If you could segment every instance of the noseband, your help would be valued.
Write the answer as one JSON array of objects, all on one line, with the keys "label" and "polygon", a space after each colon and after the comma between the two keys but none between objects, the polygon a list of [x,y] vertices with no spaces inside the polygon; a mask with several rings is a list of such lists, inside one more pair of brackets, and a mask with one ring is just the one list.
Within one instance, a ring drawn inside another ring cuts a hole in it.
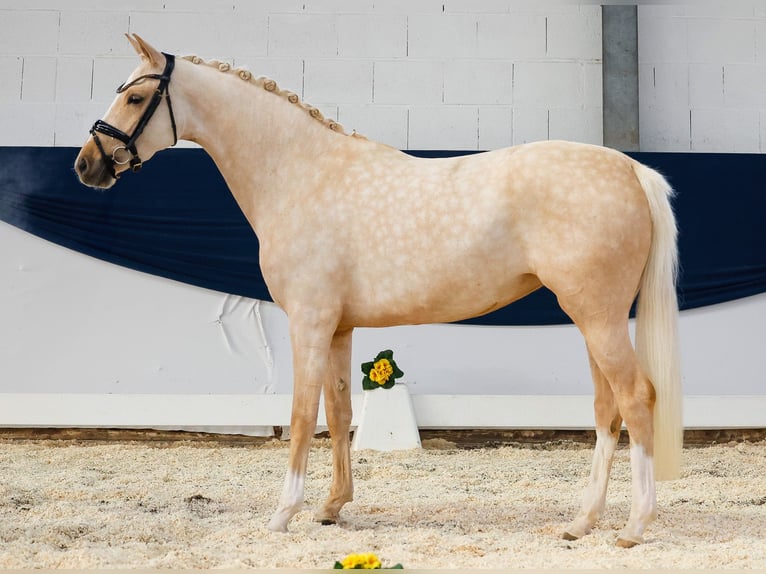
[{"label": "noseband", "polygon": [[[142,161],[139,156],[136,147],[136,142],[143,132],[163,98],[167,101],[174,138],[174,146],[177,141],[176,123],[173,112],[168,86],[175,62],[173,55],[163,53],[166,59],[166,64],[162,74],[146,74],[118,87],[116,93],[122,93],[134,85],[145,80],[159,80],[159,84],[142,116],[139,120],[132,134],[129,135],[119,129],[100,119],[95,122],[90,131],[105,163],[112,177],[118,180],[119,176],[115,171],[115,165],[122,165],[128,162],[133,172],[139,171],[142,166]],[[107,154],[97,133],[120,140],[125,145],[116,147],[111,154]],[[115,156],[119,150],[125,150],[131,154],[130,159],[118,160]]]}]

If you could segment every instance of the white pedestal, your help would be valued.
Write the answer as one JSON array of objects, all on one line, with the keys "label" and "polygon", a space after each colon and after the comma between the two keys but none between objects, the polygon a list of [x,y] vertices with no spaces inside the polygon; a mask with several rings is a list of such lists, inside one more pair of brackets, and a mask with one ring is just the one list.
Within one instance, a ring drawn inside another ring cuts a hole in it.
[{"label": "white pedestal", "polygon": [[421,444],[414,411],[407,386],[403,384],[396,384],[390,389],[378,389],[363,391],[364,395],[362,407],[358,425],[353,437],[352,450],[357,451],[367,449],[382,451],[402,450],[420,448]]}]

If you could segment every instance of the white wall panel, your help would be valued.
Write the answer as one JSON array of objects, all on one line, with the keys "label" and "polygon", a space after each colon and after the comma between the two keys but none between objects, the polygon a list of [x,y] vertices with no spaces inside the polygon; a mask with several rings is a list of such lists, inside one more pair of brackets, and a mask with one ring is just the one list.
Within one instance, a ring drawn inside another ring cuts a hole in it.
[{"label": "white wall panel", "polygon": [[603,117],[601,108],[590,108],[580,109],[559,107],[549,110],[548,120],[549,124],[548,137],[551,139],[574,140],[597,144],[601,142],[601,138],[603,131]]},{"label": "white wall panel", "polygon": [[60,14],[59,38],[58,51],[63,54],[70,55],[85,55],[94,56],[117,55],[127,56],[132,52],[132,48],[124,42],[114,41],[128,30],[130,18],[127,12],[99,11],[62,10]]},{"label": "white wall panel", "polygon": [[338,56],[345,58],[402,58],[407,56],[407,16],[403,14],[378,14],[374,15],[342,14],[337,19],[338,43]]},{"label": "white wall panel", "polygon": [[24,58],[24,72],[22,85],[21,98],[23,102],[48,103],[56,101],[56,58],[48,56],[31,56]]},{"label": "white wall panel", "polygon": [[725,8],[715,16],[706,18],[687,18],[688,57],[690,62],[753,62],[755,58],[755,20],[751,18],[744,19],[727,17]]},{"label": "white wall panel", "polygon": [[94,120],[101,116],[106,110],[116,96],[116,88],[124,82],[132,71],[137,65],[137,60],[135,56],[124,56],[111,58],[95,57],[93,65],[92,94],[92,102],[102,102],[103,111]]},{"label": "white wall panel", "polygon": [[655,65],[640,64],[639,78],[652,84],[653,89],[647,93],[647,97],[642,103],[647,106],[658,106],[679,108],[687,106],[690,98],[689,65],[685,63],[677,63],[659,63]]},{"label": "white wall panel", "polygon": [[449,104],[492,104],[496,105],[505,104],[511,104],[513,100],[513,65],[512,61],[468,60],[459,59],[445,62],[444,69],[444,103]]},{"label": "white wall panel", "polygon": [[342,13],[362,13],[374,10],[377,3],[373,0],[306,0],[300,4],[301,9],[309,12],[326,13],[335,15]]},{"label": "white wall panel", "polygon": [[93,71],[93,59],[85,56],[62,56],[57,59],[57,67],[55,73],[56,103],[74,103],[87,102],[91,99]]},{"label": "white wall panel", "polygon": [[[602,105],[603,82],[601,61],[582,62],[583,85],[584,84],[583,92],[584,107],[601,109]],[[600,137],[598,142],[589,142],[592,143],[597,143],[601,144],[603,138]]]},{"label": "white wall panel", "polygon": [[443,74],[444,62],[432,60],[383,60],[375,63],[374,74],[374,102],[382,104],[397,104],[414,106],[440,104],[443,99]]},{"label": "white wall panel", "polygon": [[687,21],[679,15],[679,10],[677,6],[648,5],[641,5],[638,10],[638,52],[639,62],[676,62],[688,60]]},{"label": "white wall panel", "polygon": [[304,98],[310,102],[325,102],[366,104],[372,102],[373,92],[373,65],[371,61],[347,59],[312,59],[305,59],[304,78]]},{"label": "white wall panel", "polygon": [[641,150],[649,151],[764,152],[766,144],[761,135],[760,119],[766,105],[766,17],[756,2],[685,3],[670,5],[639,5],[640,119]]},{"label": "white wall panel", "polygon": [[601,58],[602,33],[600,6],[582,6],[577,14],[566,13],[560,14],[553,13],[547,16],[547,47],[546,56],[554,58],[596,60]]},{"label": "white wall panel", "polygon": [[507,14],[478,15],[478,31],[476,54],[476,58],[497,59],[509,58],[516,61],[544,59],[546,55],[546,17],[542,14],[513,13]]},{"label": "white wall panel", "polygon": [[[53,55],[57,53],[59,32],[60,12],[56,11],[27,10],[25,6],[15,10],[5,10],[0,4],[0,54],[7,55]],[[28,8],[34,8],[30,4]]]},{"label": "white wall panel", "polygon": [[27,102],[25,103],[7,103],[0,106],[0,145],[7,146],[53,146],[55,142],[55,127],[56,103],[47,103]]},{"label": "white wall panel", "polygon": [[515,105],[513,109],[513,144],[516,145],[535,141],[544,140],[549,138],[549,110],[540,108],[520,106]]},{"label": "white wall panel", "polygon": [[724,102],[724,95],[723,91],[724,81],[724,66],[720,64],[696,63],[691,63],[688,68],[688,85],[689,103],[691,107],[708,107],[719,108],[723,106]]},{"label": "white wall panel", "polygon": [[334,14],[273,14],[269,17],[268,50],[268,56],[284,57],[288,56],[309,57],[324,57],[337,56],[338,52],[337,29],[338,16]]},{"label": "white wall panel", "polygon": [[766,107],[766,58],[759,64],[737,63],[725,64],[723,68],[724,94],[724,104],[726,108],[741,108]]},{"label": "white wall panel", "polygon": [[447,137],[457,149],[477,149],[478,139],[479,114],[477,106],[419,106],[411,109],[409,116],[409,133],[408,146],[413,149],[440,149],[441,142]]},{"label": "white wall panel", "polygon": [[679,113],[677,109],[664,106],[651,106],[641,102],[639,110],[639,123],[641,146],[641,151],[672,152],[691,151],[691,136],[690,111],[686,109],[685,113]]},{"label": "white wall panel", "polygon": [[21,97],[23,58],[19,56],[0,56],[0,76],[5,79],[0,84],[0,103],[11,102],[18,102]]},{"label": "white wall panel", "polygon": [[488,105],[484,106],[479,106],[479,122],[478,149],[497,149],[513,145],[513,110],[512,106],[503,106]]},{"label": "white wall panel", "polygon": [[691,151],[706,152],[717,152],[758,153],[761,145],[760,138],[760,114],[758,110],[752,109],[715,109],[701,108],[691,110]]},{"label": "white wall panel", "polygon": [[99,103],[84,107],[75,103],[60,103],[55,105],[54,145],[59,146],[79,147],[84,143],[89,136],[88,131],[93,124],[93,118],[98,116],[103,110],[103,105]]},{"label": "white wall panel", "polygon": [[413,14],[408,19],[408,56],[420,59],[437,59],[470,58],[476,57],[477,43],[477,18],[473,15],[445,15],[438,16]]},{"label": "white wall panel", "polygon": [[[267,52],[267,15],[260,14],[240,13],[230,10],[226,12],[152,12],[130,11],[130,32],[137,33],[163,51],[179,54],[196,54],[208,59],[220,59],[229,61],[237,55],[265,56]],[[134,54],[129,45],[127,54]]]},{"label": "white wall panel", "polygon": [[445,10],[445,0],[419,0],[415,1],[409,0],[386,0],[384,1],[373,1],[373,10],[380,13],[399,14],[442,14]]},{"label": "white wall panel", "polygon": [[534,107],[572,107],[584,105],[584,89],[583,66],[576,62],[522,62],[514,65],[514,103],[521,106]]}]

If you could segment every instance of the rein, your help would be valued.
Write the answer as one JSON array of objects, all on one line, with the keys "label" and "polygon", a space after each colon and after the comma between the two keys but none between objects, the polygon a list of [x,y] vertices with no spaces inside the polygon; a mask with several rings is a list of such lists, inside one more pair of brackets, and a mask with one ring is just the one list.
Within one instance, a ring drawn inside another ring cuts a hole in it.
[{"label": "rein", "polygon": [[[143,165],[137,151],[136,142],[143,132],[163,98],[166,99],[170,116],[174,139],[173,146],[177,141],[177,130],[168,87],[175,63],[175,57],[170,54],[163,53],[166,59],[166,64],[162,74],[149,74],[143,75],[128,83],[124,83],[117,88],[116,93],[122,93],[134,85],[147,79],[159,81],[157,89],[131,135],[127,134],[114,126],[100,119],[95,122],[90,131],[106,165],[112,177],[117,180],[119,176],[115,171],[115,165],[122,165],[128,162],[133,172],[139,171]],[[125,145],[114,148],[111,155],[107,154],[97,133],[120,140]],[[130,153],[130,158],[119,161],[116,156],[121,149]]]}]

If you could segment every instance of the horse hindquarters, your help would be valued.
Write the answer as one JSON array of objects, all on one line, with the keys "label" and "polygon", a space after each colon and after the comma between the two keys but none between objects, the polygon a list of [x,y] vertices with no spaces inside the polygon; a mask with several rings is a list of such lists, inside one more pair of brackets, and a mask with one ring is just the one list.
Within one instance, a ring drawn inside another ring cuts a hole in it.
[{"label": "horse hindquarters", "polygon": [[[656,515],[654,464],[657,460],[659,477],[677,476],[680,447],[680,379],[678,372],[676,333],[677,309],[675,297],[675,224],[667,197],[671,189],[659,174],[638,164],[632,165],[649,203],[651,220],[650,243],[638,251],[625,254],[621,263],[616,256],[604,259],[592,269],[592,275],[575,290],[565,279],[546,283],[558,295],[560,304],[584,334],[590,355],[596,398],[597,443],[590,480],[580,512],[565,533],[565,538],[578,538],[590,530],[603,509],[608,476],[621,421],[625,421],[631,440],[631,462],[633,493],[630,517],[618,540],[618,545],[629,546],[642,542],[643,531]],[[638,285],[640,289],[636,352],[631,345],[628,330],[628,311]]]}]

